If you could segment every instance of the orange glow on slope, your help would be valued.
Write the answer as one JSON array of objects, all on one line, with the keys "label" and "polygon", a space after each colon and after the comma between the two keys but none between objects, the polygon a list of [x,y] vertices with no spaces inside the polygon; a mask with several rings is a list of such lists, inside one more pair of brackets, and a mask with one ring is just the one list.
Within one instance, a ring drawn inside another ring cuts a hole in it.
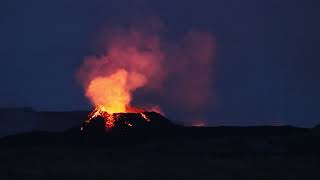
[{"label": "orange glow on slope", "polygon": [[[97,107],[88,115],[88,119],[85,122],[86,125],[90,123],[92,119],[99,116],[103,118],[105,122],[105,126],[106,130],[109,130],[113,128],[114,126],[115,119],[114,114],[109,114],[105,109],[103,106],[99,106]],[[81,132],[83,129],[83,127],[81,127]]]},{"label": "orange glow on slope", "polygon": [[[97,117],[101,117],[104,119],[105,127],[107,131],[112,129],[115,125],[115,121],[119,118],[119,113],[111,113],[113,114],[108,113],[104,107],[102,106],[98,106],[88,115],[88,119],[85,121],[85,125],[88,125],[93,119]],[[147,117],[147,115],[142,112],[144,110],[142,109],[133,107],[129,107],[129,112],[126,113],[139,113],[143,119],[144,119],[148,122],[152,121]],[[134,126],[130,123],[126,121],[125,121],[125,124],[130,127]],[[84,129],[83,125],[80,129],[82,132]]]},{"label": "orange glow on slope", "polygon": [[203,127],[207,125],[205,121],[201,120],[196,120],[192,122],[191,126],[198,127]]}]

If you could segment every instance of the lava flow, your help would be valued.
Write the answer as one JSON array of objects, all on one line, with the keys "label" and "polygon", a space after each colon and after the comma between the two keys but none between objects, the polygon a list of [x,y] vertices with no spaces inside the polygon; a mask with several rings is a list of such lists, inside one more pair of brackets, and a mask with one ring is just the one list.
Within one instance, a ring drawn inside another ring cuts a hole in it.
[{"label": "lava flow", "polygon": [[[115,122],[120,118],[120,114],[130,113],[139,114],[140,114],[141,118],[142,118],[147,122],[151,122],[151,121],[143,111],[142,113],[142,109],[136,108],[128,108],[129,110],[129,112],[121,113],[108,113],[104,107],[102,106],[98,106],[89,114],[88,119],[84,122],[84,126],[81,127],[81,131],[85,128],[83,127],[89,125],[94,118],[101,117],[103,118],[106,130],[106,131],[110,131],[111,129],[115,127]],[[125,125],[129,126],[127,127],[132,127],[133,125],[133,124],[127,121],[124,121]],[[134,110],[136,111],[133,111]]]}]

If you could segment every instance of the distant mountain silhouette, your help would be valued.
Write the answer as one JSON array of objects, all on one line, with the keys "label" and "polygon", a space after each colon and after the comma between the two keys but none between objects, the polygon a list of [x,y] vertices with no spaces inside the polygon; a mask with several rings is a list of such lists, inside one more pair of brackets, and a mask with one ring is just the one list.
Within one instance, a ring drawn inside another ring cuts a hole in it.
[{"label": "distant mountain silhouette", "polygon": [[73,127],[77,126],[83,122],[83,120],[87,118],[89,111],[68,111],[64,112],[38,111],[32,109],[28,107],[24,107],[22,108],[0,108],[0,137],[19,133],[28,132],[37,130],[38,131],[63,131]]}]

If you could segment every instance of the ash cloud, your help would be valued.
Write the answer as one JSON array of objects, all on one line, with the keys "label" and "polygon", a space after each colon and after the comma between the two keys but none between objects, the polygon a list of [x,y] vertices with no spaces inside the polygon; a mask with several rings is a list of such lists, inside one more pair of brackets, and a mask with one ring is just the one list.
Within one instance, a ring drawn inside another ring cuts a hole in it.
[{"label": "ash cloud", "polygon": [[[77,78],[85,90],[88,86],[90,81],[96,77],[103,76],[108,76],[120,69],[124,69],[129,72],[127,86],[132,87],[130,92],[133,100],[139,99],[135,106],[151,108],[150,104],[156,105],[157,109],[166,113],[166,108],[170,108],[172,112],[193,114],[196,116],[190,118],[198,118],[212,100],[213,94],[213,73],[216,45],[214,36],[207,32],[193,29],[187,32],[183,37],[178,40],[169,40],[165,38],[168,28],[158,21],[152,21],[148,23],[114,27],[109,26],[105,28],[99,33],[97,41],[99,45],[94,54],[87,56],[77,73]],[[150,94],[155,97],[152,102],[141,100],[146,98]],[[144,92],[146,93],[136,93],[139,95],[134,96],[136,91]]]}]

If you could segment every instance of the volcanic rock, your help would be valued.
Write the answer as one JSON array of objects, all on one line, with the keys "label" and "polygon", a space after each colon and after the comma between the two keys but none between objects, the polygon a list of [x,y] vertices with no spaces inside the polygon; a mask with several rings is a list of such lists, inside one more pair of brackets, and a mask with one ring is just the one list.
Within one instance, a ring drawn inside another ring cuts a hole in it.
[{"label": "volcanic rock", "polygon": [[155,112],[145,112],[143,113],[114,113],[113,116],[115,122],[114,123],[114,127],[111,129],[106,129],[104,117],[98,116],[92,119],[91,119],[89,123],[84,123],[81,129],[83,132],[96,134],[104,133],[107,131],[113,131],[111,132],[118,131],[125,131],[137,129],[164,128],[170,128],[175,127],[177,126],[165,117]]}]

